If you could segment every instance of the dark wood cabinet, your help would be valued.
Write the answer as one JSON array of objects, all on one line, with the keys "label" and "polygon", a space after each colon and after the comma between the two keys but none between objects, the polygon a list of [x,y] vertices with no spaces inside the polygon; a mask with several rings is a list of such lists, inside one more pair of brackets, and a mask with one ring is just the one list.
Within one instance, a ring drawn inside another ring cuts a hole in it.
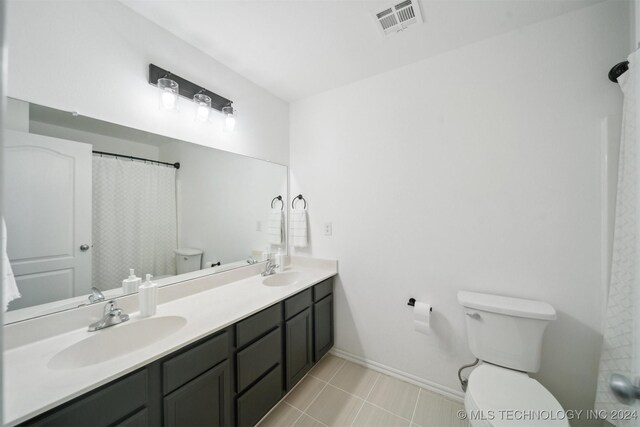
[{"label": "dark wood cabinet", "polygon": [[292,389],[295,384],[310,370],[313,364],[312,343],[312,334],[313,330],[311,308],[309,307],[285,322],[286,371],[286,381],[287,391]]},{"label": "dark wood cabinet", "polygon": [[313,311],[314,337],[314,362],[318,361],[332,348],[334,340],[333,321],[333,295],[330,294],[314,304]]},{"label": "dark wood cabinet", "polygon": [[166,396],[163,401],[164,417],[164,427],[216,427],[227,426],[231,424],[230,404],[231,400],[231,375],[229,363],[225,361],[184,385]]},{"label": "dark wood cabinet", "polygon": [[106,385],[88,394],[76,399],[32,420],[27,421],[22,425],[35,426],[69,427],[104,426],[122,424],[127,425],[127,418],[146,408],[149,399],[148,394],[148,373],[146,369],[142,369]]},{"label": "dark wood cabinet", "polygon": [[142,368],[32,419],[21,425],[34,426],[86,427],[91,426],[143,427],[152,426],[182,427],[213,426],[253,426],[292,388],[333,345],[333,306],[332,279],[328,279],[239,322],[185,347]]},{"label": "dark wood cabinet", "polygon": [[149,409],[145,408],[137,412],[132,415],[128,416],[123,420],[115,424],[115,427],[146,427],[150,425],[149,418],[148,410]]},{"label": "dark wood cabinet", "polygon": [[237,426],[244,427],[254,426],[283,396],[282,383],[282,370],[280,365],[277,365],[256,383],[237,398]]}]

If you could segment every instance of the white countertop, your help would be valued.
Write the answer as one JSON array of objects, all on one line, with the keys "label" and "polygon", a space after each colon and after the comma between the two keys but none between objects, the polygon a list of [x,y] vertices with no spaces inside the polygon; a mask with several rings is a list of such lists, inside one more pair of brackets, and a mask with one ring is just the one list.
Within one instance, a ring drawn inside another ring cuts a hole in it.
[{"label": "white countertop", "polygon": [[[211,334],[324,280],[337,274],[337,261],[331,261],[294,258],[292,263],[285,271],[300,271],[301,276],[297,283],[285,286],[266,286],[262,284],[263,277],[257,274],[259,266],[252,266],[230,272],[203,277],[160,289],[158,310],[156,316],[182,316],[187,320],[186,325],[179,330],[139,350],[116,357],[105,362],[80,368],[54,370],[48,367],[49,360],[59,352],[84,339],[101,332],[88,332],[87,327],[105,305],[100,303],[83,317],[75,310],[24,322],[16,327],[5,327],[5,335],[21,335],[4,340],[14,343],[4,352],[4,413],[6,426],[18,424],[152,362],[206,336]],[[72,324],[71,316],[76,324],[61,333],[41,339],[28,340],[23,337],[33,329],[34,336],[40,335],[48,322]],[[118,306],[131,315],[131,320],[111,328],[116,328],[142,320],[137,314],[137,300],[136,295],[117,299]],[[127,307],[134,307],[136,312],[127,311]]]}]

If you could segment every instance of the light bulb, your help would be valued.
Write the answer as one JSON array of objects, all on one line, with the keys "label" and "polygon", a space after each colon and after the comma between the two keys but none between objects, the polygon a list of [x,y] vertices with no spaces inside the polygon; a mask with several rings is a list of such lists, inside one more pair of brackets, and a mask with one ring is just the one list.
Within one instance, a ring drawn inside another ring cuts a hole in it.
[{"label": "light bulb", "polygon": [[208,120],[210,114],[211,108],[211,98],[205,94],[199,93],[194,96],[194,101],[197,105],[196,112],[196,119],[203,122]]},{"label": "light bulb", "polygon": [[161,96],[162,104],[163,108],[166,109],[174,109],[176,104],[176,98],[175,94],[169,91],[164,91]]},{"label": "light bulb", "polygon": [[160,101],[159,99],[160,108],[168,110],[176,109],[177,105],[178,98],[179,92],[179,86],[177,82],[168,78],[159,78],[157,84],[160,94]]},{"label": "light bulb", "polygon": [[225,114],[225,130],[229,132],[233,131],[235,128],[237,120],[236,121],[236,116],[235,111],[232,106],[226,106],[222,108],[222,113]]},{"label": "light bulb", "polygon": [[235,117],[232,115],[225,117],[225,127],[227,131],[232,131],[235,129],[236,121]]}]

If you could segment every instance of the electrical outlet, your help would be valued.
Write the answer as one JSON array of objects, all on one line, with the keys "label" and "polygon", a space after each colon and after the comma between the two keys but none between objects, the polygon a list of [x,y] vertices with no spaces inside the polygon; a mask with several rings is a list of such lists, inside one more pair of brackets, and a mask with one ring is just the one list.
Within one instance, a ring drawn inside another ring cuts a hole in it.
[{"label": "electrical outlet", "polygon": [[332,234],[332,223],[330,222],[325,222],[324,225],[324,235],[327,236],[331,236]]}]

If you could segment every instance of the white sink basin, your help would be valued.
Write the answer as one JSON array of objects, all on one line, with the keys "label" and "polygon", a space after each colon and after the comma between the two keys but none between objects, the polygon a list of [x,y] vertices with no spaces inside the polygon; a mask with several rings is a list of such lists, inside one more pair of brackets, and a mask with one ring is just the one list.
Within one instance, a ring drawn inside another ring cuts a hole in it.
[{"label": "white sink basin", "polygon": [[296,284],[300,279],[302,275],[298,272],[286,272],[282,273],[277,273],[264,279],[262,283],[267,286],[286,286]]},{"label": "white sink basin", "polygon": [[47,366],[51,369],[58,370],[79,368],[101,363],[140,349],[164,338],[174,333],[186,325],[186,319],[178,316],[164,316],[160,317],[153,317],[137,321],[130,321],[95,332],[89,337],[72,345],[61,351],[51,358]]}]

